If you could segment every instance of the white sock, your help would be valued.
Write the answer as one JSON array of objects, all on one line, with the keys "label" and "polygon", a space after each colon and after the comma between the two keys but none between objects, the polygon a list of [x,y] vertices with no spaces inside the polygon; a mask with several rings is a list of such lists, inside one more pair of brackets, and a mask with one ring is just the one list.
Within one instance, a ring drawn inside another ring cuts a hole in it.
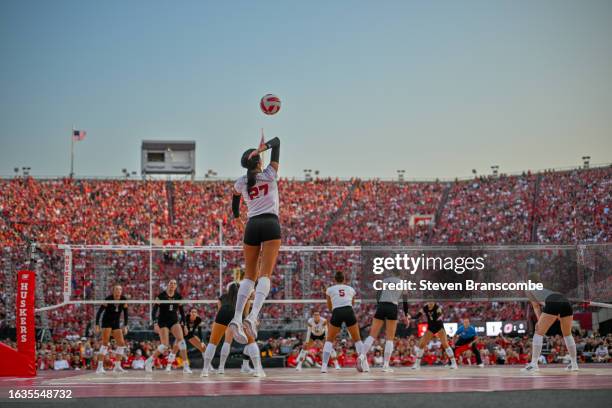
[{"label": "white sock", "polygon": [[364,348],[365,346],[364,354],[367,354],[370,350],[373,344],[374,340],[375,339],[371,336],[368,336],[364,342]]},{"label": "white sock", "polygon": [[235,320],[242,321],[243,315],[243,311],[249,297],[254,286],[254,282],[249,279],[243,279],[240,283],[237,298],[234,317]]},{"label": "white sock", "polygon": [[327,368],[329,360],[331,353],[332,349],[333,351],[333,346],[331,342],[327,341],[326,341],[323,348],[323,366]]},{"label": "white sock", "polygon": [[261,359],[260,351],[258,346],[255,342],[246,346],[247,350],[245,350],[250,357],[252,362],[255,369],[259,371],[262,370]]},{"label": "white sock", "polygon": [[303,349],[302,349],[299,354],[298,359],[298,363],[301,364],[304,360],[307,354],[307,352]]},{"label": "white sock", "polygon": [[415,352],[417,359],[417,361],[420,361],[423,355],[424,352],[425,351],[417,346],[415,346]]},{"label": "white sock", "polygon": [[446,348],[445,351],[447,355],[451,361],[452,362],[456,361],[455,360],[454,352],[453,351],[451,347],[450,346]]},{"label": "white sock", "polygon": [[541,352],[543,344],[543,336],[542,336],[538,334],[534,334],[532,342],[532,357],[531,364],[537,366]]},{"label": "white sock", "polygon": [[564,336],[564,339],[566,347],[570,355],[572,365],[577,365],[577,358],[576,345],[574,339],[572,335],[568,335],[570,336]]},{"label": "white sock", "polygon": [[224,342],[220,353],[220,359],[219,368],[224,368],[228,357],[230,352],[230,344]]},{"label": "white sock", "polygon": [[250,369],[249,362],[249,360],[243,359],[242,364],[242,369]]},{"label": "white sock", "polygon": [[256,320],[263,305],[270,291],[270,279],[267,277],[261,277],[258,281],[255,290],[255,295],[251,310],[249,316],[250,320]]},{"label": "white sock", "polygon": [[384,356],[384,366],[389,366],[390,359],[394,349],[394,342],[390,340],[385,341]]},{"label": "white sock", "polygon": [[116,360],[115,363],[115,367],[121,367],[121,360]]},{"label": "white sock", "polygon": [[204,353],[204,358],[203,369],[209,369],[210,367],[211,362],[214,357],[215,352],[216,350],[216,346],[211,343],[209,343],[206,348],[205,352]]},{"label": "white sock", "polygon": [[364,344],[361,340],[355,343],[355,347],[357,352],[359,355],[364,354],[365,354],[364,349],[365,351]]}]

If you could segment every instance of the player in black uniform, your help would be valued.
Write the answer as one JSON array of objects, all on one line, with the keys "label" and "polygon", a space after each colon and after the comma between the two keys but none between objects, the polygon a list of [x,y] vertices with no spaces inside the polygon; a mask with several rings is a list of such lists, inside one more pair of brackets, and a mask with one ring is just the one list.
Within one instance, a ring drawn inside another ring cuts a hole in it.
[{"label": "player in black uniform", "polygon": [[[125,345],[124,334],[127,334],[128,328],[128,308],[127,304],[114,303],[110,304],[102,304],[99,308],[96,315],[96,323],[95,327],[96,333],[100,333],[100,318],[102,317],[101,331],[102,335],[102,344],[99,351],[98,358],[97,374],[103,374],[105,371],[103,366],[105,358],[109,350],[109,344],[111,333],[116,343],[117,347],[113,353],[118,357],[115,363],[114,372],[124,372],[121,366],[121,362],[125,355],[126,343]],[[115,285],[112,290],[112,294],[105,299],[111,301],[127,300],[122,294],[122,285]],[[124,314],[124,320],[123,329],[121,328],[120,321],[121,312]]]},{"label": "player in black uniform", "polygon": [[[201,377],[207,377],[211,368],[211,362],[214,356],[217,345],[225,334],[225,340],[222,350],[221,363],[219,367],[219,374],[223,374],[225,359],[229,353],[231,343],[233,339],[233,333],[228,327],[234,316],[234,308],[240,285],[238,281],[234,281],[229,284],[225,293],[219,297],[218,303],[218,311],[212,327],[209,342],[204,353],[204,362]],[[261,357],[259,348],[254,338],[247,334],[247,344],[244,349],[243,353],[249,356],[255,368],[254,376],[259,377],[266,377],[261,365]],[[248,301],[245,305],[245,310],[248,309]]]},{"label": "player in black uniform", "polygon": [[420,369],[420,362],[423,355],[424,349],[434,336],[438,336],[447,355],[451,362],[450,369],[456,369],[457,367],[456,360],[452,348],[448,345],[447,335],[444,328],[442,318],[442,308],[434,302],[429,302],[414,316],[410,317],[414,319],[418,319],[425,314],[428,326],[426,333],[421,338],[418,346],[415,346],[416,359],[412,369]]},{"label": "player in black uniform", "polygon": [[[169,337],[170,333],[175,337],[175,343],[168,357],[168,365],[165,370],[170,371],[175,358],[175,351],[180,350],[184,363],[183,368],[183,372],[189,374],[191,373],[186,351],[187,347],[183,334],[183,330],[181,323],[185,323],[185,316],[184,309],[180,303],[155,303],[152,314],[155,332],[159,334],[161,344],[160,344],[155,352],[145,361],[145,370],[151,373],[154,358],[163,353],[169,346]],[[156,297],[156,300],[168,300],[173,301],[182,300],[181,295],[176,291],[177,287],[177,281],[173,279],[168,282],[167,289]]]},{"label": "player in black uniform", "polygon": [[205,347],[202,341],[202,321],[198,314],[198,310],[196,308],[192,308],[185,322],[184,328],[184,332],[185,340],[191,344],[203,354]]}]

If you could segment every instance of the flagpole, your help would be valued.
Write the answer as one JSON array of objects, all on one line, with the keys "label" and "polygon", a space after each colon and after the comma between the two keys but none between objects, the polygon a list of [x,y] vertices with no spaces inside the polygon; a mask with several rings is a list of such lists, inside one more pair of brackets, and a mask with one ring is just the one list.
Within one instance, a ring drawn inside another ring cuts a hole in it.
[{"label": "flagpole", "polygon": [[75,127],[73,123],[72,131],[70,136],[71,140],[71,149],[70,168],[70,178],[72,179],[74,176],[74,133]]}]

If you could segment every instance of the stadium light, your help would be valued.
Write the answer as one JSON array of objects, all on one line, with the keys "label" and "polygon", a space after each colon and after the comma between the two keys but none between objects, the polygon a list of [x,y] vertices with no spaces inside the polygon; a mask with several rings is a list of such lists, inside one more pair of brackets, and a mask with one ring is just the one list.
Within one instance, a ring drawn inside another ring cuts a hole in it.
[{"label": "stadium light", "polygon": [[311,169],[305,169],[303,170],[304,174],[305,181],[312,181],[312,174],[313,170]]},{"label": "stadium light", "polygon": [[491,167],[492,173],[494,176],[498,176],[499,166],[500,165],[492,165]]},{"label": "stadium light", "polygon": [[582,156],[583,163],[583,167],[584,169],[588,169],[590,165],[590,161],[591,157],[589,156]]},{"label": "stadium light", "polygon": [[396,170],[396,171],[398,175],[398,180],[399,182],[403,182],[405,179],[405,175],[406,171],[401,169],[400,170]]}]

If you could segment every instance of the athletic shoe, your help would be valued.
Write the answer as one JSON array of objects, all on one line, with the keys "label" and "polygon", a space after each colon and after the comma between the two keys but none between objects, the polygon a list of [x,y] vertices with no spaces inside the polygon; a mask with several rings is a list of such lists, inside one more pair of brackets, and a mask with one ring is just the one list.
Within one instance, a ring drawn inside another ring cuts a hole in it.
[{"label": "athletic shoe", "polygon": [[420,370],[421,366],[420,368],[420,362],[416,361],[415,362],[411,368],[413,370]]},{"label": "athletic shoe", "polygon": [[394,370],[388,366],[383,366],[382,369],[383,372],[389,373],[394,372]]},{"label": "athletic shoe", "polygon": [[570,363],[565,369],[567,371],[579,371],[578,365]]},{"label": "athletic shoe", "polygon": [[458,369],[458,368],[457,364],[455,360],[452,360],[449,368],[452,369]]},{"label": "athletic shoe", "polygon": [[145,372],[151,373],[153,370],[153,360],[152,358],[148,358],[145,362]]},{"label": "athletic shoe", "polygon": [[167,373],[171,373],[172,369],[172,365],[170,364],[168,364],[165,369],[166,374]]},{"label": "athletic shoe", "polygon": [[201,377],[208,377],[209,375],[209,370],[205,368],[203,368],[201,372],[200,378]]},{"label": "athletic shoe", "polygon": [[243,321],[243,326],[245,333],[252,337],[253,339],[257,339],[257,324],[256,320],[250,317],[248,317]]},{"label": "athletic shoe", "polygon": [[185,365],[184,367],[183,365],[183,374],[192,374],[192,371],[189,366]]},{"label": "athletic shoe", "polygon": [[247,364],[243,364],[241,367],[241,368],[240,372],[244,374],[252,374],[256,371],[254,369],[250,367],[251,366]]},{"label": "athletic shoe", "polygon": [[479,364],[478,365],[479,368],[484,368],[485,364],[484,366],[484,363],[481,363]]},{"label": "athletic shoe", "polygon": [[297,365],[295,368],[296,371],[302,371],[302,367],[301,365]]},{"label": "athletic shoe", "polygon": [[234,337],[233,336],[234,340],[241,344],[247,344],[247,339],[246,335],[244,331],[243,325],[240,321],[233,319],[229,324],[228,326],[232,332]]},{"label": "athletic shoe", "polygon": [[363,356],[363,360],[362,364],[363,372],[369,372],[370,370],[369,364],[366,356],[364,354]]},{"label": "athletic shoe", "polygon": [[334,362],[334,364],[336,370],[341,370],[341,366],[336,362],[335,364]]},{"label": "athletic shoe", "polygon": [[101,364],[99,364],[96,371],[96,374],[104,374],[107,372],[104,369],[103,365]]},{"label": "athletic shoe", "polygon": [[323,373],[327,373],[328,371],[328,367],[326,366],[322,366],[320,372]]},{"label": "athletic shoe", "polygon": [[115,365],[113,369],[113,372],[116,373],[125,373],[126,371],[119,365]]},{"label": "athletic shoe", "polygon": [[359,372],[363,372],[364,370],[363,363],[364,359],[362,355],[359,355],[356,361],[356,370]]},{"label": "athletic shoe", "polygon": [[260,370],[253,370],[252,376],[260,378],[265,378],[266,376],[266,375],[263,369],[258,369]]},{"label": "athletic shoe", "polygon": [[521,368],[521,372],[524,372],[531,373],[539,371],[539,368],[537,364],[528,363],[522,370]]},{"label": "athletic shoe", "polygon": [[224,367],[219,367],[217,371],[217,374],[220,375],[224,375]]}]

